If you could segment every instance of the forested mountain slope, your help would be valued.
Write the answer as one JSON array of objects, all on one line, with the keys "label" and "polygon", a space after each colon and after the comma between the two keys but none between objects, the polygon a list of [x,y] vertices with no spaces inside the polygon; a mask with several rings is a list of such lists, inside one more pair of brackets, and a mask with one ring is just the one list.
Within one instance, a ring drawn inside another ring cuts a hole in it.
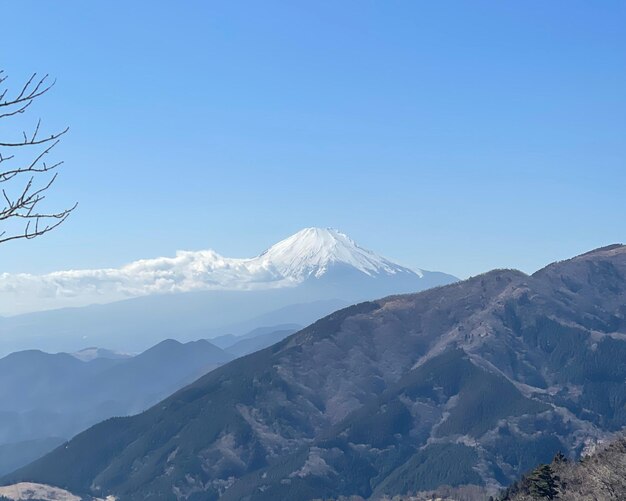
[{"label": "forested mountain slope", "polygon": [[236,360],[212,372],[137,417],[105,420],[40,460],[5,478],[5,482],[29,480],[99,495],[114,494],[123,499],[158,499],[291,500],[357,495],[368,497],[427,490],[442,485],[474,484],[497,490],[561,450],[575,457],[588,443],[626,426],[626,319],[626,246],[611,246],[547,267],[531,276],[512,270],[496,270],[466,281],[412,295],[394,296],[340,310],[267,349]]}]

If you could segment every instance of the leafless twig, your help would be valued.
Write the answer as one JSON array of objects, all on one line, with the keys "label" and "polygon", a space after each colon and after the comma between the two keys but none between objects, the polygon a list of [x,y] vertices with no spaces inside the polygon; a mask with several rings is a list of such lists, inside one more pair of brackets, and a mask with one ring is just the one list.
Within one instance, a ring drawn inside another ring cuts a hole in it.
[{"label": "leafless twig", "polygon": [[[58,211],[47,212],[39,210],[39,204],[45,200],[46,194],[56,181],[58,172],[54,172],[50,178],[44,174],[56,170],[63,162],[46,163],[45,159],[58,144],[62,136],[67,133],[68,129],[45,136],[41,134],[41,120],[39,119],[31,133],[22,132],[22,139],[15,141],[0,141],[0,184],[5,183],[12,185],[2,189],[2,197],[4,205],[0,205],[0,225],[9,225],[11,229],[0,228],[0,243],[18,239],[31,239],[44,234],[56,228],[65,221],[72,211],[76,208],[76,204],[69,208]],[[0,69],[0,119],[7,119],[25,113],[36,99],[48,92],[54,86],[55,81],[49,82],[47,74],[39,79],[36,73],[29,78],[16,96],[11,98],[8,87],[4,87],[8,76]],[[18,154],[3,155],[3,147],[19,151],[43,145],[43,149],[34,154],[34,160],[24,162]],[[24,225],[14,223],[24,221]],[[1,168],[6,163],[7,167]],[[16,226],[21,229],[15,230]]]}]

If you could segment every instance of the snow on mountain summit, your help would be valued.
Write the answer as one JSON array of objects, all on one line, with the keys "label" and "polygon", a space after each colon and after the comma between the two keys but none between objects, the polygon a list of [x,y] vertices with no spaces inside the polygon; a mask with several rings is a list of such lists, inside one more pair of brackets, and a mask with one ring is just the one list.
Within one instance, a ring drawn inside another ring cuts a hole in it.
[{"label": "snow on mountain summit", "polygon": [[[258,256],[250,258],[231,258],[223,256],[212,250],[178,251],[175,256],[137,260],[119,268],[66,270],[41,275],[0,273],[0,314],[13,314],[31,311],[108,302],[146,295],[207,290],[255,290],[291,287],[327,276],[338,279],[338,275],[331,275],[335,270],[355,272],[351,277],[392,278],[411,280],[425,278],[428,273],[403,267],[359,246],[343,232],[329,228],[306,228],[274,245]],[[410,290],[416,290],[419,286],[413,285]],[[2,304],[11,305],[2,310]],[[346,275],[341,280],[348,280]]]},{"label": "snow on mountain summit", "polygon": [[421,272],[415,272],[381,257],[374,253],[359,246],[344,233],[332,228],[321,228],[311,227],[302,230],[271,247],[254,260],[262,262],[266,266],[270,266],[277,270],[283,277],[298,281],[311,277],[319,278],[327,272],[330,266],[338,264],[346,265],[368,275],[373,276],[381,274],[414,273],[421,277]]}]

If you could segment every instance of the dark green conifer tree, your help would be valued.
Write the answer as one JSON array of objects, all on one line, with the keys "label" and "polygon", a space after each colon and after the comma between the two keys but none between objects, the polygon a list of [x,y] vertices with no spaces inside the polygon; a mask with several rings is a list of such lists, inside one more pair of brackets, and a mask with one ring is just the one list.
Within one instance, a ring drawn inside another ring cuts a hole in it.
[{"label": "dark green conifer tree", "polygon": [[555,499],[558,493],[557,486],[558,477],[554,473],[550,465],[543,464],[539,466],[528,476],[529,490],[532,497],[536,499]]}]

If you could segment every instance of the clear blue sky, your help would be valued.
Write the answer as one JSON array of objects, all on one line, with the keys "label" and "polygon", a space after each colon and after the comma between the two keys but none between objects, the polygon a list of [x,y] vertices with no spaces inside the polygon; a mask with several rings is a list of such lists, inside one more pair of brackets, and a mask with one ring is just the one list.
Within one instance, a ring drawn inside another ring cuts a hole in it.
[{"label": "clear blue sky", "polygon": [[626,238],[626,3],[621,1],[350,1],[266,1],[119,1],[7,2],[2,5],[0,64],[16,84],[33,71],[48,72],[58,79],[57,87],[34,111],[51,128],[66,125],[72,127],[58,154],[67,162],[51,202],[80,202],[79,209],[61,230],[42,239],[0,246],[0,272],[42,272],[68,268],[116,266],[138,258],[173,254],[174,250],[212,248],[227,256],[249,256],[305,226],[332,226],[343,230],[362,245],[407,265],[446,271],[464,277],[496,267],[515,267],[529,272],[554,260]]}]

